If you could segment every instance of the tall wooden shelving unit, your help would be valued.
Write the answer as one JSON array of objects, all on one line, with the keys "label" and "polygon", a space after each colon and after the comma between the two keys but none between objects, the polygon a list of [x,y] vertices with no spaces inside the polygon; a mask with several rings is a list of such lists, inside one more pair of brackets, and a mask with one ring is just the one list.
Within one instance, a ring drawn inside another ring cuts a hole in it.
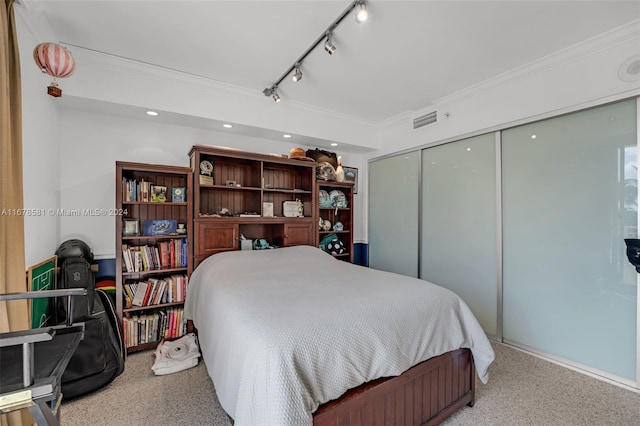
[{"label": "tall wooden shelving unit", "polygon": [[[319,180],[316,183],[316,191],[318,194],[320,190],[325,190],[329,194],[333,190],[338,190],[343,192],[347,200],[347,208],[324,207],[320,207],[318,202],[316,204],[318,223],[320,218],[331,222],[331,230],[323,230],[318,227],[317,240],[316,244],[318,245],[322,239],[330,235],[336,235],[339,240],[342,241],[346,251],[344,253],[333,255],[337,258],[352,263],[354,262],[353,237],[353,195],[354,187],[353,183],[341,182],[331,182]],[[344,225],[341,231],[334,230],[333,227],[339,220]]]},{"label": "tall wooden shelving unit", "polygon": [[[248,239],[265,238],[270,244],[282,247],[298,245],[316,245],[317,218],[316,214],[317,194],[315,186],[315,163],[269,155],[216,147],[195,145],[189,153],[190,157],[194,191],[194,216],[193,220],[194,236],[194,268],[207,257],[218,252],[241,249],[239,241],[241,234]],[[303,206],[303,217],[284,217],[283,202],[300,200]],[[204,160],[213,165],[212,184],[200,182],[201,164]],[[264,203],[271,203],[273,207],[273,217],[265,217]],[[240,215],[252,212],[257,213],[255,217],[240,217]]]},{"label": "tall wooden shelving unit", "polygon": [[[175,302],[161,303],[148,306],[126,306],[123,287],[126,283],[153,278],[160,279],[174,275],[183,275],[188,277],[192,273],[193,241],[192,203],[193,197],[191,170],[187,167],[125,162],[117,161],[116,166],[116,208],[123,211],[124,215],[116,217],[116,310],[121,323],[125,317],[151,315],[159,311],[182,307],[184,302]],[[156,247],[161,242],[172,243],[186,238],[187,243],[186,264],[182,266],[163,267],[158,269],[143,270],[138,272],[127,272],[123,264],[123,245],[136,247],[147,246]],[[167,187],[166,202],[138,201],[125,200],[125,183],[132,180],[143,181]],[[143,235],[143,220],[174,220],[185,225],[187,233],[181,234],[175,233],[167,235]],[[125,219],[137,219],[139,223],[139,235],[123,235]],[[160,337],[156,341],[128,346],[126,351],[131,352],[155,347],[159,342]],[[172,188],[185,188],[185,202],[172,202]]]}]

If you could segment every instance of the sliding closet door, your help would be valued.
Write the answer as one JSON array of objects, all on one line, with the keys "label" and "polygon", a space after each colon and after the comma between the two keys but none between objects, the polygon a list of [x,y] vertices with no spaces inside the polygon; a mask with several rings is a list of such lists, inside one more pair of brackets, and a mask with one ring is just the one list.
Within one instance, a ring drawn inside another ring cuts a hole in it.
[{"label": "sliding closet door", "polygon": [[604,106],[506,130],[502,133],[503,179],[503,332],[505,341],[572,361],[587,369],[636,382],[637,274],[626,259],[624,238],[637,236],[637,112],[634,100]]},{"label": "sliding closet door", "polygon": [[418,205],[420,162],[420,153],[417,151],[370,162],[369,168],[369,265],[373,268],[415,277],[418,275]]},{"label": "sliding closet door", "polygon": [[422,167],[421,248],[420,264],[421,278],[454,291],[466,302],[487,334],[495,337],[498,333],[498,270],[497,250],[496,149],[495,135],[491,133],[430,148],[423,150]]}]

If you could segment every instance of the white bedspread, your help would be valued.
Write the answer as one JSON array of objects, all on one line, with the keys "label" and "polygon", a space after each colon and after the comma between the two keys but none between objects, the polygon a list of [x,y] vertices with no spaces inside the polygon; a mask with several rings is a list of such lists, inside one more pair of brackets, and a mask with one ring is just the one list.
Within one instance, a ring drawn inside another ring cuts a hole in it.
[{"label": "white bedspread", "polygon": [[488,367],[495,357],[488,339],[466,304],[451,291],[422,280],[348,264],[308,245],[272,250],[223,252],[206,259],[192,274],[186,296],[185,317],[193,320],[198,332],[204,360],[222,406],[235,421],[235,426],[277,425],[312,425],[312,412],[321,404],[337,398],[349,389],[376,378],[399,375],[415,364],[449,351],[464,347],[472,350],[479,378],[486,383]]}]

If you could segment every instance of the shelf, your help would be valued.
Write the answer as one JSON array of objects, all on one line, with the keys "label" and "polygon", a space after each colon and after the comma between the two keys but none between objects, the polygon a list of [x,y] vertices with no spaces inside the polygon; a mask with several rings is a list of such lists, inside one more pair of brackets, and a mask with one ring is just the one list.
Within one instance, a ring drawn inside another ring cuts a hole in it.
[{"label": "shelf", "polygon": [[123,241],[138,240],[147,240],[170,239],[178,239],[187,238],[187,234],[177,234],[173,235],[168,235],[146,236],[123,236],[122,239]]},{"label": "shelf", "polygon": [[316,206],[316,213],[319,219],[328,220],[332,226],[339,221],[343,226],[343,231],[337,231],[332,229],[324,231],[317,226],[317,231],[316,244],[319,245],[325,239],[331,236],[337,237],[343,243],[346,252],[332,256],[343,261],[354,262],[353,250],[354,204],[353,184],[348,182],[331,182],[316,180],[316,191],[325,190],[330,193],[333,190],[340,190],[344,195],[347,202],[347,207],[341,208]]},{"label": "shelf", "polygon": [[[315,162],[306,162],[264,154],[207,146],[195,145],[189,153],[191,168],[193,172],[193,202],[194,268],[207,257],[223,251],[239,250],[240,246],[238,240],[241,234],[251,240],[263,237],[270,244],[282,247],[298,245],[316,245],[317,197],[315,181]],[[213,176],[218,185],[201,185],[198,173],[203,160],[214,164]],[[299,201],[303,208],[303,217],[284,217],[286,202]],[[256,212],[261,214],[271,210],[274,216],[238,216],[244,212]],[[236,216],[200,216],[218,212],[225,208]],[[225,182],[236,182],[246,186],[225,186]]]},{"label": "shelf", "polygon": [[[167,278],[173,275],[189,276],[192,271],[193,230],[192,213],[193,198],[191,169],[187,167],[142,163],[116,161],[115,190],[116,207],[127,211],[125,218],[139,220],[139,232],[145,220],[172,220],[185,225],[186,233],[166,235],[124,235],[124,222],[122,217],[115,217],[116,261],[115,275],[116,287],[116,308],[119,320],[124,323],[126,317],[132,316],[149,318],[162,311],[182,310],[184,302],[175,302],[125,308],[125,285],[153,278]],[[165,259],[164,268],[127,272],[123,256],[123,247],[174,246],[177,255],[184,255],[188,261],[185,266],[175,267]],[[124,343],[127,348],[127,352],[131,352],[155,348],[161,339],[159,333],[155,336],[156,342],[135,345],[134,334],[130,334],[125,330]],[[162,202],[143,199],[142,193],[148,191],[151,197],[152,186],[167,188],[166,201]],[[182,188],[185,201],[173,202],[171,197],[175,188]],[[183,325],[175,323],[176,335],[184,332]],[[182,243],[183,239],[187,241],[186,248]],[[125,201],[134,197],[136,201]],[[137,198],[128,194],[138,194]],[[187,253],[181,253],[185,248]],[[133,326],[130,322],[127,327]]]},{"label": "shelf", "polygon": [[288,189],[268,188],[264,188],[263,191],[266,192],[286,193],[297,194],[310,194],[313,192],[309,190],[295,189]]},{"label": "shelf", "polygon": [[135,312],[152,309],[155,309],[171,307],[179,307],[184,305],[184,302],[174,302],[170,303],[158,304],[153,305],[141,306],[137,306],[129,308],[124,308],[123,311],[125,313]]},{"label": "shelf", "polygon": [[127,347],[127,352],[130,353],[137,352],[141,351],[155,348],[159,345],[160,341],[156,341],[158,342],[152,342],[139,345],[135,346]]},{"label": "shelf", "polygon": [[349,257],[352,255],[348,252],[344,252],[346,253],[336,254],[331,254],[331,256],[336,257]]},{"label": "shelf", "polygon": [[215,185],[199,185],[200,189],[209,190],[209,189],[213,190],[246,191],[261,191],[262,189],[258,187],[239,186]]},{"label": "shelf", "polygon": [[171,268],[161,269],[147,270],[135,272],[122,272],[122,277],[137,277],[141,275],[159,275],[171,273],[176,272],[187,272],[188,268],[186,267],[182,267],[180,268]]},{"label": "shelf", "polygon": [[187,206],[188,202],[152,202],[130,201],[122,201],[122,205],[136,205],[157,206]]}]

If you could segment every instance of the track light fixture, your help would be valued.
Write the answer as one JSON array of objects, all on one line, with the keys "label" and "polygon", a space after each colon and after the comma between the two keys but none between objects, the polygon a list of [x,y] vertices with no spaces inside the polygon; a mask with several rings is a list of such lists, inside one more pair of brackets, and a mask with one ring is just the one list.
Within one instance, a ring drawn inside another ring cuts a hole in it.
[{"label": "track light fixture", "polygon": [[335,52],[336,48],[331,39],[332,39],[332,34],[329,30],[326,34],[326,40],[324,44],[324,48],[327,53],[331,55]]},{"label": "track light fixture", "polygon": [[361,1],[356,2],[355,9],[355,19],[358,24],[362,23],[366,21],[368,17],[368,14],[365,3],[363,0],[359,0]]},{"label": "track light fixture", "polygon": [[295,66],[295,73],[293,74],[292,79],[294,82],[298,82],[301,78],[302,80],[302,73],[300,69],[300,65],[298,62]]},{"label": "track light fixture", "polygon": [[277,92],[278,86],[274,86],[272,89],[272,97],[276,103],[280,102],[281,99]]},{"label": "track light fixture", "polygon": [[276,103],[280,102],[281,99],[277,92],[278,86],[274,85],[272,86],[264,89],[263,92],[265,96],[271,96]]},{"label": "track light fixture", "polygon": [[280,97],[277,92],[278,85],[293,71],[292,79],[295,83],[303,77],[300,68],[303,61],[318,45],[324,41],[324,48],[327,53],[332,54],[335,52],[336,48],[332,41],[333,32],[346,16],[353,10],[355,10],[355,19],[358,24],[362,23],[366,21],[368,16],[365,0],[355,0],[337,17],[315,41],[271,86],[264,89],[263,92],[265,96],[272,96],[275,102],[280,102]]}]

